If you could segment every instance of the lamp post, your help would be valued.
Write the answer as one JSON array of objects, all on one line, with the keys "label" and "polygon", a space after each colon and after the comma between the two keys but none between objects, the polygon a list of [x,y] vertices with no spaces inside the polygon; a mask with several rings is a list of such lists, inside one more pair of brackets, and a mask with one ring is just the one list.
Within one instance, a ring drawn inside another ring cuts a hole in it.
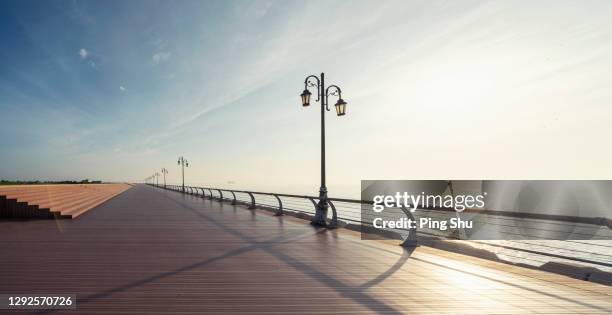
[{"label": "lamp post", "polygon": [[164,188],[166,188],[166,174],[168,174],[168,170],[164,168],[162,168],[161,171],[163,175],[164,184]]},{"label": "lamp post", "polygon": [[178,158],[178,165],[180,165],[182,170],[182,190],[183,194],[185,192],[184,177],[184,168],[189,166],[188,161],[182,156]]},{"label": "lamp post", "polygon": [[338,100],[335,105],[337,116],[345,116],[347,103],[341,98],[341,89],[335,85],[331,85],[326,88],[324,81],[324,73],[321,73],[319,78],[315,75],[307,76],[304,82],[305,88],[301,96],[302,102],[302,106],[306,107],[310,105],[311,92],[307,89],[310,87],[316,87],[317,91],[317,98],[314,102],[320,102],[321,106],[321,184],[319,192],[319,201],[316,208],[316,213],[310,224],[318,226],[327,226],[326,222],[328,206],[328,200],[325,176],[326,167],[325,162],[325,111],[330,111],[328,104],[329,95],[338,96]]},{"label": "lamp post", "polygon": [[157,172],[155,173],[156,181],[156,186],[159,186],[159,178],[160,174]]}]

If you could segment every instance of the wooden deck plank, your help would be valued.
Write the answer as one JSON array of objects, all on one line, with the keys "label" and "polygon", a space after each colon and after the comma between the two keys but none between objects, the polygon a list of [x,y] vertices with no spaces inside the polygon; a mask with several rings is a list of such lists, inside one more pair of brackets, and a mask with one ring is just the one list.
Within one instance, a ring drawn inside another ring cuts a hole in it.
[{"label": "wooden deck plank", "polygon": [[[359,234],[351,231],[315,229],[302,220],[290,217],[275,217],[264,211],[251,211],[242,207],[139,185],[73,220],[19,222],[13,221],[0,222],[0,293],[35,293],[76,294],[78,313],[200,314],[204,313],[317,314],[403,313],[420,314],[606,314],[612,312],[612,288],[559,275],[512,266],[424,247],[411,252],[384,242],[360,240]],[[57,314],[70,313],[74,311],[53,311]]]}]

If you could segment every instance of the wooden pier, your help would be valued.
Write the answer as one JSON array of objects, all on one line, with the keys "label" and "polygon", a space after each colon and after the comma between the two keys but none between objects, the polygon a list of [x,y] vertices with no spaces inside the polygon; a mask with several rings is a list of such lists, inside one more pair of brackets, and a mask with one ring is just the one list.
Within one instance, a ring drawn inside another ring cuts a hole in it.
[{"label": "wooden pier", "polygon": [[376,313],[397,314],[612,314],[612,287],[536,270],[527,269],[425,247],[411,251],[387,242],[361,240],[359,234],[344,229],[330,230],[314,228],[303,220],[287,216],[276,217],[267,212],[142,185],[138,185],[86,213],[77,220],[0,220],[0,294],[76,294],[77,310],[51,310],[38,312],[48,314],[154,314],[161,313],[184,314],[230,314],[247,313],[270,314],[364,314]]}]

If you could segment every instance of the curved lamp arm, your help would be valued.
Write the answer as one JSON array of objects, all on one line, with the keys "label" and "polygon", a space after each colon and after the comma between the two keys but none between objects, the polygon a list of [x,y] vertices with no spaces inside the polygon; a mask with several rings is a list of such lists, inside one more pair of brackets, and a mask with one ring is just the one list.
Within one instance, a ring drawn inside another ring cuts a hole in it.
[{"label": "curved lamp arm", "polygon": [[[308,90],[308,87],[316,87],[317,89],[317,97],[316,101],[317,103],[320,99],[320,82],[319,78],[315,75],[311,75],[307,77],[306,78],[304,82],[305,84],[305,90]],[[314,79],[316,82],[316,84],[311,81],[310,80],[310,79]]]},{"label": "curved lamp arm", "polygon": [[326,111],[330,111],[329,107],[328,106],[328,99],[330,95],[337,96],[341,99],[341,90],[338,86],[334,85],[331,85],[326,88],[325,95],[326,99],[325,100]]}]

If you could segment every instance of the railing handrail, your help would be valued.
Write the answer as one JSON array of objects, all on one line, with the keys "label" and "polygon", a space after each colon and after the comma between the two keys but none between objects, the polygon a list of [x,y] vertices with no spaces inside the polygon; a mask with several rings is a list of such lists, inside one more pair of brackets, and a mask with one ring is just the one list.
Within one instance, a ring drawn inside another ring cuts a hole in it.
[{"label": "railing handrail", "polygon": [[[582,217],[562,215],[505,211],[484,209],[467,208],[461,212],[474,213],[518,218],[533,219],[567,222],[588,224],[593,225],[605,226],[612,229],[612,220],[604,217]],[[208,191],[212,193],[212,190],[261,195],[306,199],[311,200],[319,200],[318,196],[277,193],[255,191],[241,190],[195,186],[184,186],[210,190]],[[342,198],[329,198],[327,200],[339,202],[361,204],[373,204],[372,200],[365,200]],[[431,207],[422,209],[448,212],[457,212],[451,208]],[[150,185],[156,186],[154,183]]]},{"label": "railing handrail", "polygon": [[[317,196],[300,195],[239,190],[220,188],[196,187],[195,192],[199,196],[198,188],[202,191],[202,198],[207,197],[210,199],[216,198],[220,201],[231,200],[234,205],[237,201],[235,193],[243,193],[248,194],[251,200],[248,209],[256,209],[256,201],[254,195],[274,196],[278,202],[278,208],[275,215],[283,215],[283,205],[280,197],[307,199],[312,202],[314,207],[316,207]],[[589,224],[593,225],[606,226],[612,229],[612,219],[597,217],[582,217],[529,213],[514,212],[480,209],[465,209],[463,212],[521,218],[527,218]],[[504,245],[485,243],[488,245],[502,247],[519,251],[523,251],[535,254],[565,259],[610,267],[610,264],[593,260],[562,255],[539,251],[511,247]],[[416,228],[410,230],[408,235],[400,245],[408,247],[412,247],[417,246]],[[373,204],[373,201],[339,198],[328,198],[331,201],[361,204]],[[333,218],[329,226],[333,228],[337,226],[337,215],[334,203],[330,202],[330,207],[332,210]],[[232,192],[232,198],[224,198],[221,192],[217,198],[212,195],[212,190]],[[147,184],[149,185],[182,192],[181,186],[173,185],[168,185],[165,188],[163,185]],[[448,212],[457,212],[451,208],[425,208],[421,210],[432,210]],[[402,208],[397,205],[409,218],[415,219],[405,207]],[[364,222],[346,218],[342,218],[348,221],[364,223]],[[211,196],[206,196],[204,190],[208,190]],[[248,201],[239,201],[248,204]],[[263,206],[270,207],[267,203]],[[297,209],[292,209],[296,211],[302,211]]]}]

